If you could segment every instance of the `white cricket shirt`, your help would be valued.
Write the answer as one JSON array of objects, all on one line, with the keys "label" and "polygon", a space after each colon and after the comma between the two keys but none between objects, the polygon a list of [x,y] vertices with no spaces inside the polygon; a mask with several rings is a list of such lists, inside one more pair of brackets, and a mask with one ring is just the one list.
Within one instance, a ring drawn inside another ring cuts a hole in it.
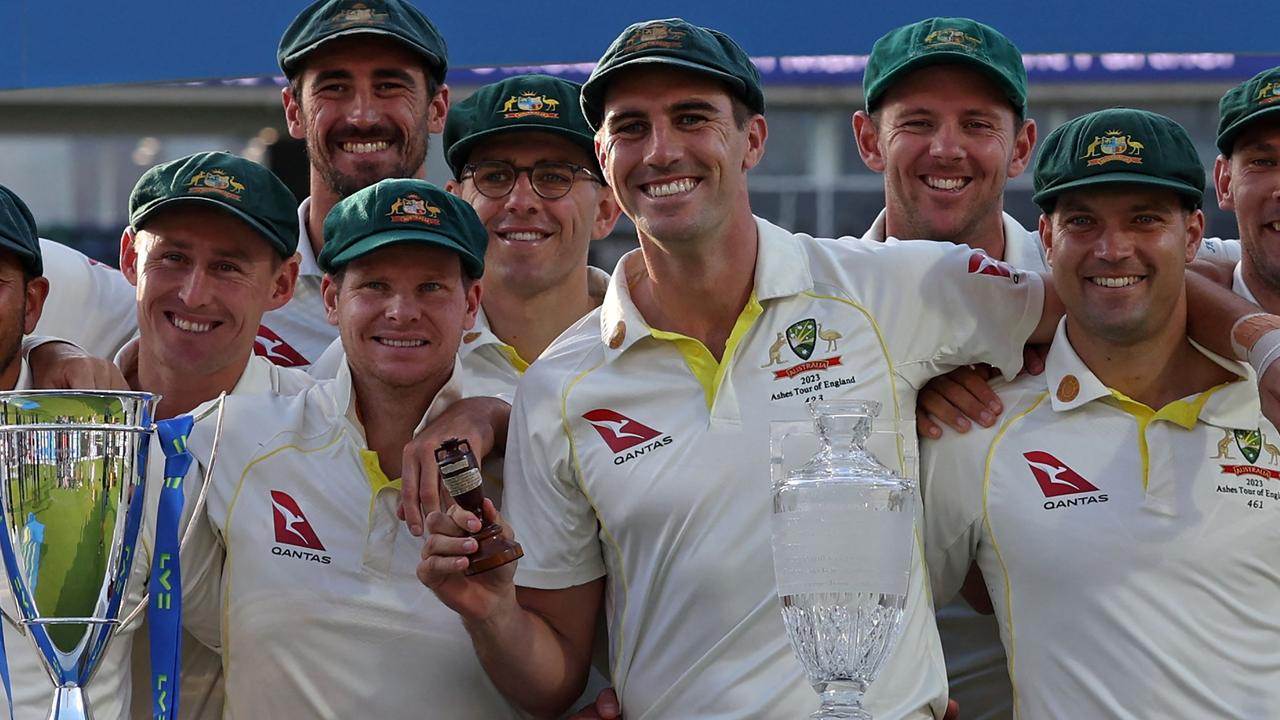
[{"label": "white cricket shirt", "polygon": [[[221,656],[183,630],[178,720],[214,720],[223,716],[224,691]],[[304,370],[281,367],[258,355],[250,355],[240,378],[227,396],[247,396],[268,393],[292,395],[303,391],[315,382]],[[136,720],[147,720],[152,717],[152,698],[149,645],[149,623],[143,614],[140,627],[135,635],[132,662],[133,697],[131,715]],[[163,481],[163,451],[154,439],[150,452],[151,459],[148,493],[148,509],[140,535],[141,558],[145,558],[145,567],[149,568],[155,531],[154,520],[158,511],[160,485]],[[184,486],[184,516],[181,523],[181,533],[185,531],[191,520],[203,475],[191,475],[191,482]],[[197,416],[216,405],[215,399],[192,410],[190,414]],[[195,464],[203,470],[208,454],[194,454]],[[202,572],[191,567],[192,574]],[[216,422],[216,412],[209,420]]]},{"label": "white cricket shirt", "polygon": [[300,232],[297,251],[300,260],[299,271],[293,296],[286,305],[264,315],[255,348],[256,353],[287,367],[307,367],[319,359],[326,349],[338,336],[338,328],[327,322],[321,286],[324,273],[320,269],[307,231],[307,221],[311,200],[307,197],[298,208],[299,228]]},{"label": "white cricket shirt", "polygon": [[[649,328],[633,304],[627,289],[644,269],[641,255],[633,251],[619,262],[602,307],[567,330],[525,374],[517,391],[507,453],[505,514],[525,548],[516,583],[532,588],[565,588],[606,576],[613,681],[630,720],[685,717],[753,718],[796,717],[819,706],[785,637],[774,576],[770,536],[769,421],[807,420],[810,399],[878,399],[887,418],[912,418],[917,388],[929,378],[959,363],[987,362],[1013,374],[1021,365],[1022,345],[1041,316],[1043,290],[1039,275],[1018,274],[967,247],[937,244],[812,239],[757,219],[759,241],[754,292],[732,332],[719,364],[697,340]],[[884,718],[941,716],[946,690],[940,649],[922,571],[912,574],[903,636],[869,695],[870,712]]]},{"label": "white cricket shirt", "polygon": [[33,335],[51,336],[72,341],[91,355],[110,359],[137,331],[136,290],[118,269],[91,259],[77,250],[57,242],[40,238],[40,246],[45,276],[49,282],[50,290]]},{"label": "white cricket shirt", "polygon": [[1244,378],[1169,404],[1156,412],[1104,386],[1073,351],[1063,321],[1041,377],[1023,377],[999,391],[1006,409],[1002,424],[924,443],[926,546],[935,600],[949,599],[958,589],[973,558],[983,571],[1008,653],[1017,718],[1077,717],[1130,719],[1164,717],[1260,718],[1273,716],[1280,703],[1280,452],[1272,443],[1280,437],[1260,413],[1256,386],[1246,366],[1205,355]]},{"label": "white cricket shirt", "polygon": [[[226,683],[226,718],[335,718],[384,717],[501,718],[515,717],[482,670],[461,621],[415,578],[423,540],[412,536],[396,515],[400,482],[387,479],[366,444],[355,412],[350,373],[344,361],[337,377],[291,397],[266,395],[230,398],[207,508],[217,554],[225,550],[225,562],[211,574],[186,575],[187,555],[202,545],[184,552],[184,586],[191,600],[187,620],[193,633],[221,649]],[[423,425],[460,396],[458,383],[451,379],[432,402]],[[213,418],[200,423],[190,445],[198,458],[206,455]]]},{"label": "white cricket shirt", "polygon": [[[950,697],[960,703],[965,720],[1005,720],[1012,717],[1012,689],[1008,678],[1006,657],[1000,640],[998,624],[994,616],[978,614],[961,598],[956,598],[938,607],[936,617],[946,662]],[[1001,213],[1005,243],[1005,262],[1016,268],[1048,273],[1046,252],[1037,232],[1025,230],[1009,213]],[[882,210],[863,238],[883,241],[887,211]]]}]

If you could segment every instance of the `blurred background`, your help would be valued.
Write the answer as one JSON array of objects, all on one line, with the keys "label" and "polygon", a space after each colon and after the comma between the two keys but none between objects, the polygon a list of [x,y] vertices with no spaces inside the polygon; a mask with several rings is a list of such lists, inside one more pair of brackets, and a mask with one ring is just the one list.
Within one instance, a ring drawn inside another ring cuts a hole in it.
[{"label": "blurred background", "polygon": [[[0,51],[0,182],[12,188],[30,204],[43,234],[114,265],[129,192],[143,169],[200,150],[227,150],[265,163],[304,198],[308,166],[302,142],[289,138],[284,124],[274,52],[280,33],[306,2],[229,0],[214,7],[143,1],[104,6],[79,0],[0,0],[0,14],[14,20]],[[631,21],[676,15],[729,32],[752,54],[765,79],[770,133],[765,159],[750,177],[755,212],[790,229],[824,236],[861,235],[883,205],[881,178],[864,167],[854,146],[849,117],[862,106],[861,77],[873,39],[899,24],[957,11],[947,3],[921,2],[890,8],[843,2],[734,2],[707,0],[697,5],[657,1],[638,11],[589,2],[499,3],[462,7],[417,1],[450,42],[450,89],[455,103],[482,84],[519,72],[546,72],[584,81],[598,53]],[[1142,107],[1169,115],[1190,130],[1208,170],[1213,164],[1218,99],[1227,88],[1280,61],[1274,6],[1257,3],[1044,2],[1038,6],[995,0],[964,10],[998,28],[1023,49],[1030,79],[1029,115],[1038,122],[1040,138],[1072,116],[1113,104]],[[624,218],[611,238],[595,245],[591,263],[608,269],[635,243],[634,230]],[[1029,172],[1009,183],[1005,208],[1028,228],[1036,224]],[[1216,208],[1211,189],[1206,201],[1209,236],[1235,237],[1234,219]],[[450,177],[433,136],[427,178],[441,184]]]}]

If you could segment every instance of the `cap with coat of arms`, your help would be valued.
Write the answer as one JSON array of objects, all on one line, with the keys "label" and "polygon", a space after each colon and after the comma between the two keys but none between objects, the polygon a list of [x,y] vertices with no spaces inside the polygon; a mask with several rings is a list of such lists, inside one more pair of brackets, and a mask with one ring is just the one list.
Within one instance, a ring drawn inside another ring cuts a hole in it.
[{"label": "cap with coat of arms", "polygon": [[1266,117],[1280,126],[1280,67],[1275,67],[1259,73],[1243,83],[1232,88],[1221,98],[1219,105],[1219,119],[1216,145],[1220,152],[1227,157],[1231,155],[1234,142],[1247,126]]},{"label": "cap with coat of arms", "polygon": [[470,204],[422,179],[387,179],[365,188],[339,201],[326,216],[323,225],[324,244],[316,262],[325,273],[333,273],[351,261],[389,245],[401,243],[420,243],[440,246],[458,253],[464,270],[472,278],[482,277],[489,234]]},{"label": "cap with coat of arms", "polygon": [[514,76],[484,86],[449,109],[443,133],[444,156],[456,179],[460,178],[471,151],[478,143],[500,134],[516,131],[537,131],[558,135],[583,148],[592,159],[590,167],[598,171],[594,148],[594,134],[583,115],[580,106],[580,84],[547,75],[527,74]]},{"label": "cap with coat of arms", "polygon": [[144,172],[135,185],[129,197],[129,223],[136,230],[141,230],[158,211],[178,205],[202,204],[229,213],[262,235],[281,256],[287,259],[296,253],[299,234],[297,199],[276,175],[260,164],[226,152],[202,152],[157,165]]},{"label": "cap with coat of arms", "polygon": [[1110,108],[1076,117],[1055,129],[1043,142],[1035,163],[1033,201],[1046,212],[1050,212],[1058,195],[1067,190],[1100,184],[1129,183],[1167,188],[1193,201],[1198,208],[1202,201],[1205,185],[1205,172],[1193,142],[1185,129],[1171,118],[1149,111],[1126,108]]},{"label": "cap with coat of arms", "polygon": [[292,77],[303,57],[325,43],[339,38],[365,34],[382,35],[400,42],[426,58],[436,83],[444,83],[447,69],[447,49],[444,39],[431,21],[408,0],[317,0],[304,9],[292,22],[282,35],[277,52],[278,64],[285,75]]},{"label": "cap with coat of arms", "polygon": [[31,275],[37,277],[43,274],[42,256],[37,227],[33,216],[28,207],[16,193],[0,184],[0,250],[5,250],[13,253],[18,257],[24,268]]},{"label": "cap with coat of arms", "polygon": [[765,103],[759,72],[745,51],[730,36],[715,30],[693,25],[680,18],[644,21],[629,26],[605,51],[582,88],[582,111],[591,127],[599,128],[603,117],[605,92],[609,79],[623,69],[644,65],[667,65],[711,76],[727,84],[735,96],[755,113],[764,113]]},{"label": "cap with coat of arms", "polygon": [[968,18],[935,17],[894,29],[876,41],[869,56],[863,77],[864,102],[868,111],[874,110],[891,86],[909,72],[929,65],[952,64],[968,65],[982,72],[1001,89],[1020,117],[1025,115],[1028,81],[1021,51],[1005,36],[990,26]]}]

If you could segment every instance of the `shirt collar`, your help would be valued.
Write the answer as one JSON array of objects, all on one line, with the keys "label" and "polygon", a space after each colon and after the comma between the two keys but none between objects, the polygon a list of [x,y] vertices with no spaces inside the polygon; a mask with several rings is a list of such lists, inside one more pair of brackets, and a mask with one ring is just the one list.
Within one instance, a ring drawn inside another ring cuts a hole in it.
[{"label": "shirt collar", "polygon": [[308,229],[308,220],[311,203],[311,198],[309,197],[302,201],[298,208],[299,232],[299,239],[297,251],[300,258],[299,271],[299,276],[310,276],[321,277],[323,274],[319,267],[310,239]]},{"label": "shirt collar", "polygon": [[19,356],[20,368],[19,375],[13,389],[18,391],[34,389],[30,369],[25,357]]},{"label": "shirt collar", "polygon": [[[1018,269],[1044,271],[1047,267],[1043,244],[1040,240],[1037,232],[1027,230],[1014,218],[1006,212],[1002,212],[1002,218],[1005,246],[1005,256],[1001,260]],[[883,208],[861,238],[882,243],[886,239],[885,230],[887,219],[887,209]]]},{"label": "shirt collar", "polygon": [[[1260,404],[1253,373],[1246,365],[1223,358],[1192,342],[1192,346],[1216,364],[1237,375],[1239,379],[1200,393],[1188,403],[1195,413],[1187,417],[1187,423],[1193,423],[1196,419],[1215,426],[1239,428],[1257,428],[1260,412]],[[1060,321],[1046,360],[1045,376],[1053,409],[1058,412],[1070,411],[1100,399],[1127,399],[1121,394],[1105,386],[1079,357],[1067,338],[1065,317]],[[1190,425],[1179,422],[1189,429]]]},{"label": "shirt collar", "polygon": [[[244,368],[235,385],[228,394],[250,394],[276,391],[272,376],[276,370],[274,365],[268,360],[251,352]],[[123,346],[114,357],[113,362],[125,377],[136,376],[138,359],[137,346],[140,342],[140,336],[136,335]],[[140,390],[151,391],[146,388],[135,388]]]},{"label": "shirt collar", "polygon": [[459,349],[459,357],[466,357],[479,348],[488,345],[504,346],[505,344],[493,332],[487,319],[487,315],[482,306],[477,311],[474,326],[464,333]]},{"label": "shirt collar", "polygon": [[[349,422],[359,433],[360,437],[364,440],[364,430],[357,411],[354,396],[352,376],[344,352],[335,378],[325,384],[326,392],[330,394],[335,411]],[[433,398],[426,412],[412,434],[417,435],[449,406],[462,397],[462,372],[459,359],[455,354],[455,361],[450,377]]]},{"label": "shirt collar", "polygon": [[1256,305],[1260,305],[1255,296],[1246,283],[1242,271],[1243,261],[1237,262],[1233,272],[1233,278],[1232,289],[1235,294],[1251,302]]},{"label": "shirt collar", "polygon": [[[791,296],[812,289],[814,284],[802,238],[759,217],[755,217],[758,241],[754,283],[755,298],[762,303],[771,299]],[[601,305],[600,322],[601,338],[606,350],[606,357],[611,360],[642,338],[651,336],[652,330],[633,303],[629,290],[647,271],[641,249],[629,251],[620,259],[611,277]]]}]

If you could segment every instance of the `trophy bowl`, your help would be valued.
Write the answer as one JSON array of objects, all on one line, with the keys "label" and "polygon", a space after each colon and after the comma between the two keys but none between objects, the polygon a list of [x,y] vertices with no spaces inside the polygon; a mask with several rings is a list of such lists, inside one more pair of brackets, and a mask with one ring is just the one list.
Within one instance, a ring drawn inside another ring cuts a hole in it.
[{"label": "trophy bowl", "polygon": [[22,623],[57,688],[50,718],[69,720],[92,717],[83,693],[117,627],[143,513],[148,441],[157,396],[139,392],[19,391],[0,393],[0,559]]}]

